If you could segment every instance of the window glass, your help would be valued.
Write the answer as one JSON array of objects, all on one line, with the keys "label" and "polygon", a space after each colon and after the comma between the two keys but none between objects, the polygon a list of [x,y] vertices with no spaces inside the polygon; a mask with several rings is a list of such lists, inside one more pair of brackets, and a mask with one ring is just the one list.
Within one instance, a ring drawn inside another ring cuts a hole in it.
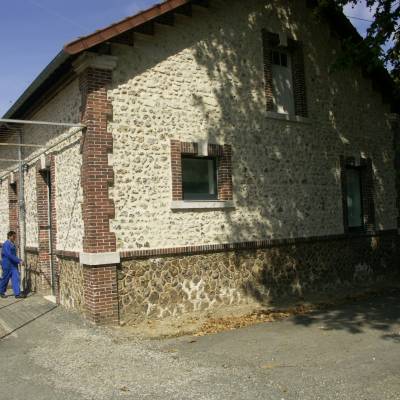
[{"label": "window glass", "polygon": [[281,61],[280,63],[280,53],[277,51],[273,51],[272,54],[272,61],[274,65],[280,65]]},{"label": "window glass", "polygon": [[347,188],[347,192],[348,224],[349,228],[359,228],[363,226],[363,213],[362,206],[361,183],[361,173],[360,169],[352,168],[348,168],[346,174]]},{"label": "window glass", "polygon": [[216,165],[216,160],[208,158],[196,158],[182,157],[182,171],[183,193],[183,198],[187,200],[198,200],[217,199]]},{"label": "window glass", "polygon": [[288,66],[288,58],[286,53],[282,53],[280,54],[281,56],[281,66],[286,67]]}]

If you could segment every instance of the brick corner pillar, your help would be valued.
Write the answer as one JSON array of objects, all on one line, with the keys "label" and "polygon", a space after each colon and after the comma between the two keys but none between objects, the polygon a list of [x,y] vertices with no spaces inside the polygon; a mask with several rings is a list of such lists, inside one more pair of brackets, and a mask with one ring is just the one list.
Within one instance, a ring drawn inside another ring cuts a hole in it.
[{"label": "brick corner pillar", "polygon": [[116,241],[115,234],[110,231],[110,221],[115,215],[114,203],[109,197],[109,188],[114,182],[114,172],[108,161],[108,155],[113,151],[113,136],[107,129],[108,121],[112,113],[112,106],[107,97],[107,88],[112,82],[112,71],[116,67],[117,59],[111,56],[86,53],[81,56],[74,65],[76,71],[79,76],[82,100],[81,121],[87,126],[82,141],[82,168],[81,172],[83,195],[82,211],[84,226],[83,251],[80,255],[80,262],[83,267],[85,312],[88,319],[98,325],[119,324],[119,314],[117,284],[117,266],[120,261],[119,254],[116,250]]},{"label": "brick corner pillar", "polygon": [[37,206],[38,232],[38,263],[40,275],[39,288],[40,292],[45,293],[50,292],[52,279],[51,272],[51,259],[50,232],[51,226],[49,196],[49,170],[43,167],[41,159],[36,162],[36,184]]},{"label": "brick corner pillar", "polygon": [[[18,206],[19,208],[18,199],[18,182],[13,173],[8,179],[8,192],[9,214],[9,230],[12,231],[19,232],[19,213]],[[7,239],[2,239],[3,242]],[[17,239],[19,239],[19,234]]]},{"label": "brick corner pillar", "polygon": [[397,226],[398,232],[400,236],[400,114],[393,113],[389,115],[389,121],[390,125],[393,135],[394,157],[395,158],[394,162],[394,166],[396,174],[396,182],[397,198],[396,202],[398,211]]}]

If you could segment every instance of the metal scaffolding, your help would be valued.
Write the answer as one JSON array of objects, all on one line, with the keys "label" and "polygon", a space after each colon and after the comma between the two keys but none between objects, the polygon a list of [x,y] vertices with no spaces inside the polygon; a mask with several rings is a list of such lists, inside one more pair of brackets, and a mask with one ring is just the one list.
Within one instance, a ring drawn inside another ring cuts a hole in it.
[{"label": "metal scaffolding", "polygon": [[[20,255],[22,259],[26,260],[26,217],[25,196],[24,173],[24,167],[36,159],[39,159],[51,150],[78,133],[84,131],[86,125],[80,124],[43,121],[23,120],[13,119],[0,119],[0,126],[4,125],[8,127],[14,125],[32,125],[54,127],[74,128],[70,133],[64,134],[62,138],[48,146],[26,143],[23,142],[23,135],[20,129],[17,134],[11,134],[17,136],[18,143],[10,143],[0,142],[0,147],[9,147],[16,148],[18,152],[17,158],[0,158],[0,162],[10,163],[14,164],[18,163],[18,167],[14,167],[6,171],[0,178],[0,182],[11,173],[18,171],[19,177],[18,197],[19,217],[19,233]],[[51,285],[52,295],[55,295],[54,289],[54,278],[55,274],[53,261],[52,246],[52,235],[51,218],[49,218],[49,238]],[[35,153],[24,160],[23,154],[23,148],[38,149],[43,149]],[[21,275],[22,289],[25,289],[26,273],[24,268]],[[47,208],[50,216],[50,202]]]}]

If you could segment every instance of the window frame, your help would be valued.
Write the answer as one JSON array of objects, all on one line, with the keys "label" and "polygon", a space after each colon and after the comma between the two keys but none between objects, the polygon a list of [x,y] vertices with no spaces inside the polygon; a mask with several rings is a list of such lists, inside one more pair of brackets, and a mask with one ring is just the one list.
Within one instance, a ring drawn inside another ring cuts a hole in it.
[{"label": "window frame", "polygon": [[[231,207],[233,203],[233,190],[232,167],[232,146],[228,144],[220,144],[189,142],[182,142],[179,140],[171,139],[170,144],[171,156],[172,200],[172,204],[180,204],[184,209],[190,203],[208,203],[211,208],[218,208]],[[206,157],[215,158],[217,163],[216,168],[217,177],[216,181],[217,185],[217,198],[213,200],[206,200],[200,201],[183,199],[182,168],[182,156]]]},{"label": "window frame", "polygon": [[[182,176],[182,201],[214,201],[218,200],[218,158],[214,156],[207,156],[201,157],[203,156],[185,154],[181,154]],[[197,198],[193,197],[187,198],[185,195],[183,175],[184,174],[183,163],[184,159],[207,160],[213,161],[213,171],[215,187],[215,195],[211,195]]]},{"label": "window frame", "polygon": [[[290,120],[295,121],[298,117],[307,119],[309,117],[308,112],[308,104],[305,65],[302,42],[289,38],[287,40],[287,44],[281,45],[279,34],[270,32],[262,28],[263,61],[264,67],[264,85],[266,100],[266,109],[267,113],[273,113],[279,116],[288,116]],[[273,61],[273,54],[274,50],[278,52],[282,51],[286,52],[291,61],[292,88],[292,92],[294,107],[294,114],[279,113],[275,109],[275,103],[273,84],[273,75],[272,71]]]},{"label": "window frame", "polygon": [[[356,233],[365,232],[366,228],[365,222],[364,203],[364,192],[363,194],[364,189],[363,174],[366,167],[359,165],[349,165],[349,164],[345,166],[346,182],[346,216],[347,220],[346,222],[347,228],[349,233]],[[348,198],[348,192],[347,188],[348,188],[347,184],[348,172],[350,170],[354,170],[358,172],[359,185],[360,195],[361,219],[361,225],[357,226],[350,226],[349,221],[349,208],[347,200]]]},{"label": "window frame", "polygon": [[[357,159],[354,157],[348,157],[340,156],[340,168],[342,192],[342,200],[343,220],[344,232],[350,234],[375,233],[376,229],[375,193],[374,190],[374,176],[372,162],[371,158],[365,158],[361,157]],[[362,211],[363,223],[361,227],[349,227],[348,220],[347,187],[347,170],[351,168],[357,168],[360,172],[360,189],[361,193],[360,196]]]}]

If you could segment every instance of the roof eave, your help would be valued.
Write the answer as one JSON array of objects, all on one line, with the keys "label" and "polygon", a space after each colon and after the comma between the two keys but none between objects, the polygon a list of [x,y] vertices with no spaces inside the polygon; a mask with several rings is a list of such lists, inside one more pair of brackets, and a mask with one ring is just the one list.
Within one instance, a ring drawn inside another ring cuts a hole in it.
[{"label": "roof eave", "polygon": [[5,119],[9,119],[13,117],[18,111],[29,99],[49,78],[55,71],[71,57],[71,55],[62,50],[47,66],[31,84],[5,114],[3,117]]}]

